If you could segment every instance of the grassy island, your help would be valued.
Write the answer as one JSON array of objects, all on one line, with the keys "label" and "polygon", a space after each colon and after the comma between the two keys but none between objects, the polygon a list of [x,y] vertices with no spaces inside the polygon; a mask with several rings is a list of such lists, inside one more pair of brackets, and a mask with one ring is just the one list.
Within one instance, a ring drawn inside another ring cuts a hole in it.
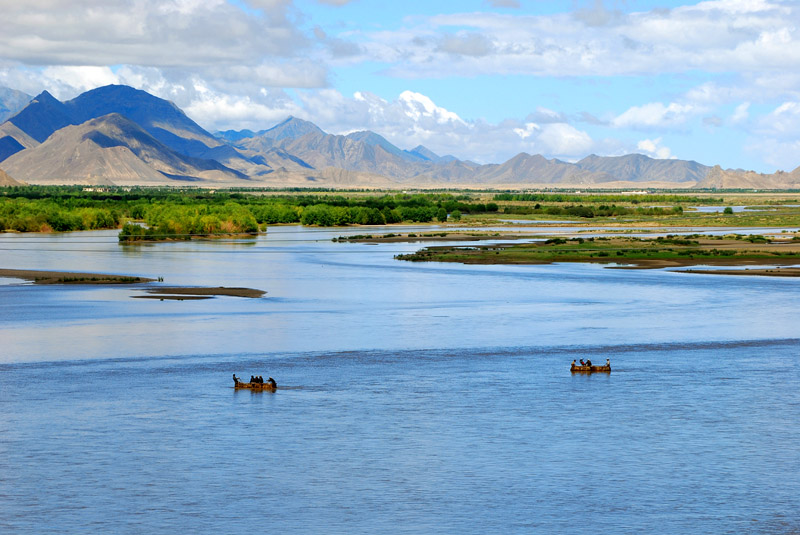
[{"label": "grassy island", "polygon": [[397,255],[397,259],[411,261],[457,262],[468,264],[542,264],[558,262],[589,262],[618,264],[622,267],[654,268],[705,265],[711,266],[788,265],[800,264],[800,237],[792,235],[779,239],[771,239],[761,236],[745,236],[732,234],[724,236],[693,235],[650,238],[627,237],[553,238],[530,243],[481,245],[468,247],[450,246],[432,246],[411,254]]}]

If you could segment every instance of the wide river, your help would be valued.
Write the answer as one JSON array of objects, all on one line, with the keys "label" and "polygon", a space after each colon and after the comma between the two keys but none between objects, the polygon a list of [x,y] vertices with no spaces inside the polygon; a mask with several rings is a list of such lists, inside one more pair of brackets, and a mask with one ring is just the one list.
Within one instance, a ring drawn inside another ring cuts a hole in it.
[{"label": "wide river", "polygon": [[[226,297],[181,301],[132,298],[144,292],[132,286],[38,286],[0,278],[0,533],[137,534],[277,532],[296,534],[451,534],[524,533],[797,534],[800,527],[800,279],[686,274],[663,270],[620,270],[597,265],[487,266],[399,262],[392,257],[423,245],[333,243],[331,237],[376,230],[275,227],[259,238],[119,246],[114,232],[0,236],[0,267],[128,274],[164,278],[164,285],[241,286],[268,291],[262,299]],[[281,387],[275,394],[233,390],[232,374],[273,376]],[[597,364],[611,358],[612,374],[571,375],[570,361],[588,357]]]}]

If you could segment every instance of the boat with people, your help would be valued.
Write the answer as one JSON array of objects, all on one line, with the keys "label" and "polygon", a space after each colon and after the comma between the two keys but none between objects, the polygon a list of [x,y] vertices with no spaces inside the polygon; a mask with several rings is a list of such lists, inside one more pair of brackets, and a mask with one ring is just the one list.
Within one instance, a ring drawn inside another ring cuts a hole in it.
[{"label": "boat with people", "polygon": [[265,382],[261,376],[251,376],[250,381],[248,382],[243,382],[233,373],[234,387],[236,389],[247,389],[259,391],[271,391],[273,392],[277,390],[277,384],[273,378],[269,377]]},{"label": "boat with people", "polygon": [[572,373],[595,373],[599,372],[604,373],[611,373],[610,359],[607,359],[605,365],[592,365],[591,360],[584,361],[582,358],[579,365],[575,360],[573,360],[570,369]]}]

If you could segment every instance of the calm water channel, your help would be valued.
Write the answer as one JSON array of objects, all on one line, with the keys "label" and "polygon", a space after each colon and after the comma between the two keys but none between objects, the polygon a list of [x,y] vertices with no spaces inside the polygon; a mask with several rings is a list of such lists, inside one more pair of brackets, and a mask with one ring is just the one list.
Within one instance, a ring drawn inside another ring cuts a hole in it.
[{"label": "calm water channel", "polygon": [[[163,278],[166,285],[245,286],[268,291],[264,299],[220,298],[197,301],[133,299],[143,292],[133,287],[61,287],[0,283],[0,533],[236,533],[254,529],[303,534],[485,533],[638,534],[800,533],[800,329],[797,322],[800,281],[790,278],[726,277],[653,270],[617,270],[595,265],[475,266],[403,263],[392,258],[422,245],[332,243],[331,237],[375,230],[278,227],[258,239],[119,246],[114,232],[0,236],[0,267],[119,273]],[[274,394],[232,390],[231,374],[273,376],[283,388]],[[587,356],[596,362],[612,359],[611,375],[571,376],[568,363]]]}]

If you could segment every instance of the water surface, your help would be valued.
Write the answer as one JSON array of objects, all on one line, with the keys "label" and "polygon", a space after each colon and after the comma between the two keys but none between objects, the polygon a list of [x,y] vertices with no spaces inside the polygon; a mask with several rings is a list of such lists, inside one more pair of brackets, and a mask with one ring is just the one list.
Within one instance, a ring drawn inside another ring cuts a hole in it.
[{"label": "water surface", "polygon": [[[201,301],[132,300],[136,287],[0,285],[0,532],[9,533],[232,533],[266,521],[270,529],[291,533],[792,533],[800,531],[800,429],[800,368],[796,363],[800,340],[795,322],[800,281],[782,278],[689,275],[658,270],[611,270],[599,265],[471,266],[398,262],[392,257],[422,245],[332,243],[331,238],[354,230],[278,227],[258,239],[169,243],[121,247],[111,232],[0,236],[4,267],[120,273],[165,278],[164,285],[247,286],[268,291],[264,299],[219,298]],[[282,388],[273,394],[234,391],[231,374],[274,376]],[[613,373],[571,376],[568,363],[587,356],[597,363],[611,357]]]}]

